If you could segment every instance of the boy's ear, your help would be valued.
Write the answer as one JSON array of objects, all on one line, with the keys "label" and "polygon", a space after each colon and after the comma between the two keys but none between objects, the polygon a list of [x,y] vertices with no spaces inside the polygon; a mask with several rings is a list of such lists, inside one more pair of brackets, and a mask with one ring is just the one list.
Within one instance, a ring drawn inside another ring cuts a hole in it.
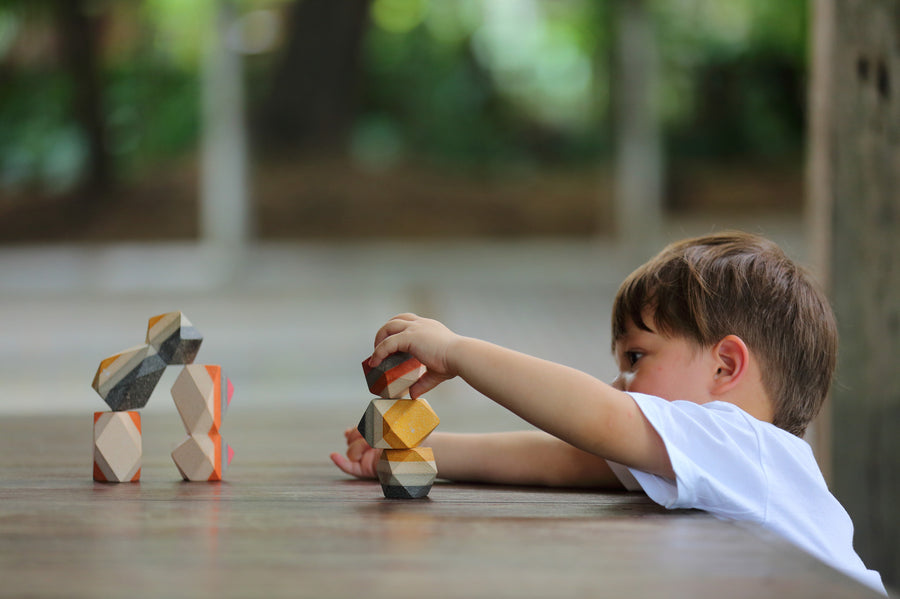
[{"label": "boy's ear", "polygon": [[743,377],[747,370],[750,356],[748,347],[742,339],[735,335],[728,335],[718,342],[713,349],[716,371],[713,378],[712,393],[719,394],[731,390]]}]

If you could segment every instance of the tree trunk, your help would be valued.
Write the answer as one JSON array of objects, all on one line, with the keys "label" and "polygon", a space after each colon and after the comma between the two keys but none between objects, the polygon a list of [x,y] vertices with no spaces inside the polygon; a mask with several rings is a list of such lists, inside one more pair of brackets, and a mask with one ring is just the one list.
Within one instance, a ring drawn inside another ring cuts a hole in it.
[{"label": "tree trunk", "polygon": [[880,570],[886,584],[900,584],[900,436],[895,429],[900,421],[900,231],[900,14],[900,3],[890,0],[812,0],[816,36],[833,36],[833,44],[814,44],[814,48],[829,55],[813,59],[829,71],[816,79],[811,100],[814,129],[817,133],[819,166],[811,170],[811,190],[820,202],[819,223],[831,230],[817,234],[818,244],[830,247],[831,287],[841,338],[837,379],[833,391],[834,492],[855,521],[855,547],[869,567]]},{"label": "tree trunk", "polygon": [[86,138],[88,153],[87,171],[84,183],[86,203],[95,203],[99,194],[108,190],[112,180],[112,170],[106,135],[102,95],[101,75],[98,63],[97,41],[98,35],[97,19],[88,14],[85,0],[58,0],[57,7],[62,41],[63,59],[67,66],[72,79],[74,116]]},{"label": "tree trunk", "polygon": [[276,68],[269,93],[258,119],[260,137],[265,148],[278,151],[318,146],[333,147],[339,144],[352,122],[360,76],[360,59],[370,0],[299,0],[290,9],[288,41]]}]

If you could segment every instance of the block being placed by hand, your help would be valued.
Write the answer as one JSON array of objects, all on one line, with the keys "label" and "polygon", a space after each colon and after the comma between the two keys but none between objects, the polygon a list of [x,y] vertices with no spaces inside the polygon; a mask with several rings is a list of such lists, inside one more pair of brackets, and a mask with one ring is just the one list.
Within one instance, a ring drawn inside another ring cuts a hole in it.
[{"label": "block being placed by hand", "polygon": [[114,411],[125,411],[143,408],[149,400],[156,385],[166,369],[166,364],[151,345],[141,345],[129,349],[104,359],[100,364],[91,385]]},{"label": "block being placed by hand", "polygon": [[216,432],[220,429],[223,417],[230,403],[233,393],[232,383],[224,374],[220,366],[214,365],[191,364],[184,367],[171,388],[171,394],[188,434],[208,434]]},{"label": "block being placed by hand", "polygon": [[172,459],[185,481],[218,481],[222,480],[226,466],[230,464],[234,453],[232,448],[226,444],[219,433],[191,435],[171,453]]},{"label": "block being placed by hand", "polygon": [[369,445],[374,448],[393,449],[415,448],[436,428],[440,421],[435,412],[424,398],[412,399],[372,399],[358,426],[359,431]]},{"label": "block being placed by hand", "polygon": [[203,337],[182,312],[170,312],[149,318],[146,343],[154,348],[166,364],[192,364],[199,350]]},{"label": "block being placed by hand", "polygon": [[400,498],[405,499],[426,497],[431,489],[437,473],[436,465],[432,449],[427,447],[419,447],[408,449],[387,449],[383,450],[376,466],[376,472],[386,498]]},{"label": "block being placed by hand", "polygon": [[95,412],[93,432],[93,477],[96,482],[136,482],[140,480],[142,449],[142,439],[140,414],[134,410],[133,411]]},{"label": "block being placed by hand", "polygon": [[384,359],[377,367],[373,368],[368,365],[368,359],[363,361],[362,365],[368,388],[375,395],[385,398],[401,398],[406,394],[409,388],[425,373],[426,369],[418,360],[408,353],[399,352],[391,355]]}]

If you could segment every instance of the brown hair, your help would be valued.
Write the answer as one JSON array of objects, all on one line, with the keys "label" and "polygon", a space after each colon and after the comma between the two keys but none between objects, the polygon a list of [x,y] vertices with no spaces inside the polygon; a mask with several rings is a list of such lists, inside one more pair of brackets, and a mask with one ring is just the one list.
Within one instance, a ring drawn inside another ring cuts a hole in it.
[{"label": "brown hair", "polygon": [[760,363],[763,386],[773,404],[775,425],[800,437],[819,410],[831,384],[837,353],[837,329],[833,312],[824,294],[805,271],[788,258],[776,244],[762,237],[740,232],[726,232],[674,242],[635,271],[622,283],[613,305],[612,332],[614,342],[622,337],[629,320],[641,329],[649,330],[641,314],[649,307],[658,333],[671,337],[684,337],[708,348],[730,334],[740,337]]}]

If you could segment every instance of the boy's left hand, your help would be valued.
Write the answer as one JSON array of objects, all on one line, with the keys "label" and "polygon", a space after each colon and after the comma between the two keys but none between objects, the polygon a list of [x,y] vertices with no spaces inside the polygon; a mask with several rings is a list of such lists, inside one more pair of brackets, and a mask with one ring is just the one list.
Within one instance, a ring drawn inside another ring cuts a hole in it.
[{"label": "boy's left hand", "polygon": [[370,447],[356,428],[350,428],[345,431],[344,435],[348,446],[346,456],[336,452],[329,455],[337,467],[346,473],[361,479],[377,479],[376,466],[382,450]]}]

